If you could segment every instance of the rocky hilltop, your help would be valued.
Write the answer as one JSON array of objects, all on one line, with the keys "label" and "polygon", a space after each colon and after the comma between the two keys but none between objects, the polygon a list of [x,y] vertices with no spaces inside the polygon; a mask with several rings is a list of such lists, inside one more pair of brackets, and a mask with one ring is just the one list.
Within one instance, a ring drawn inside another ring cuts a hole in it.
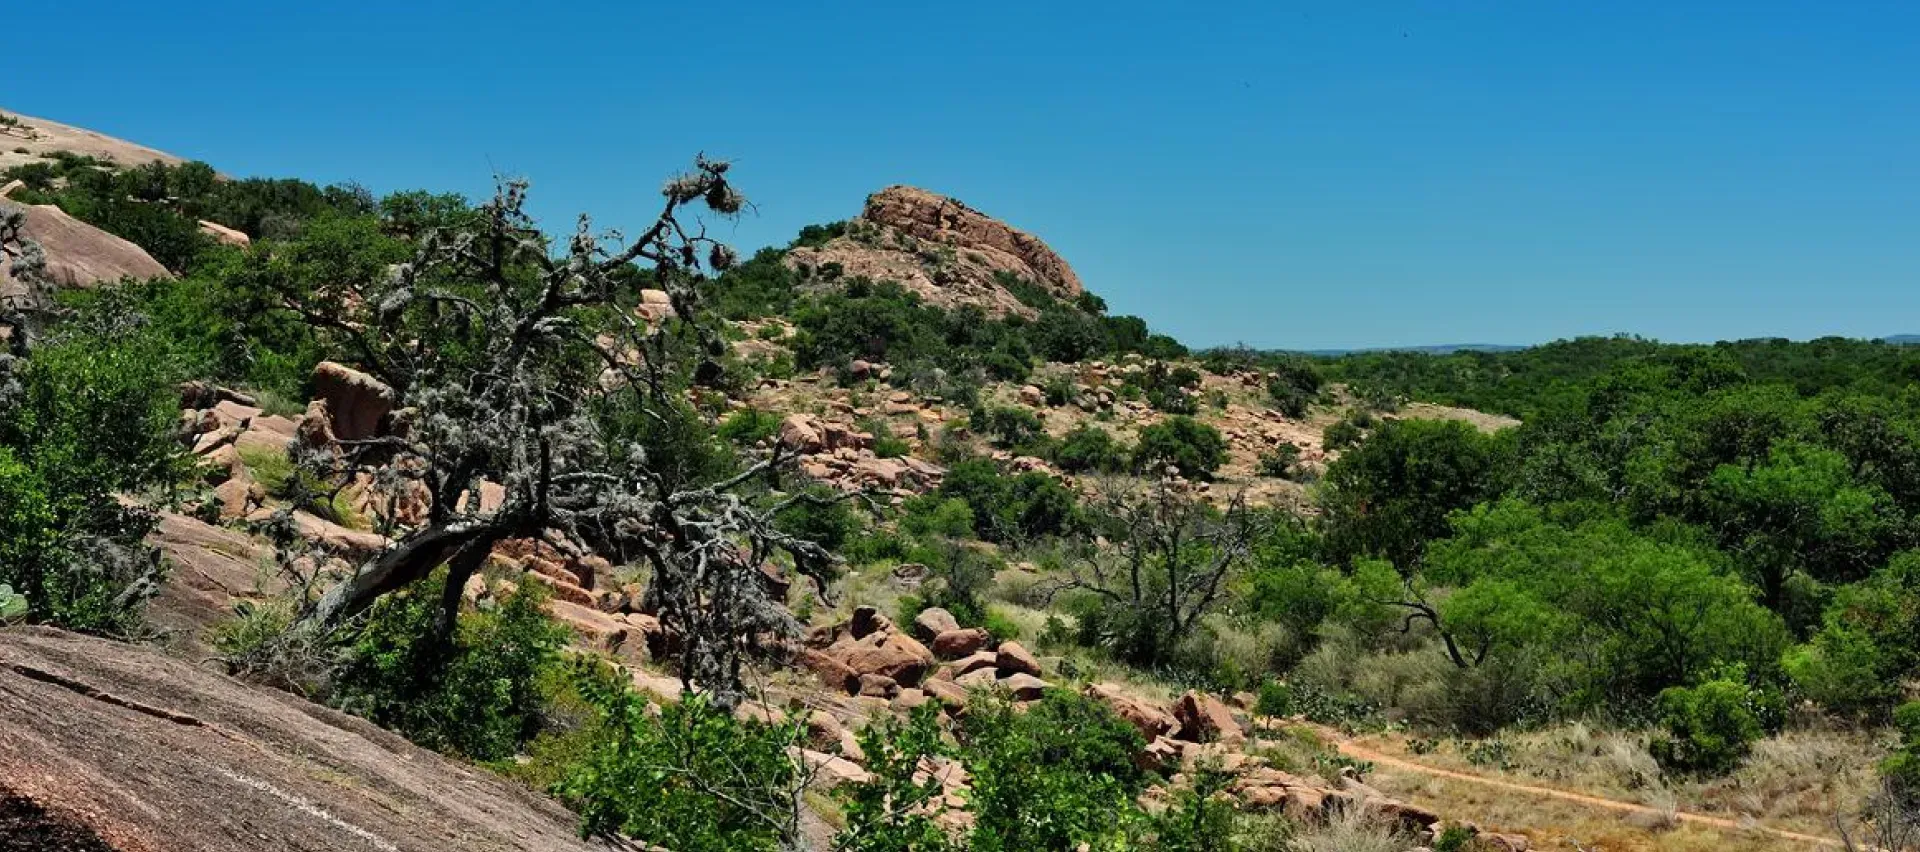
[{"label": "rocky hilltop", "polygon": [[788,264],[826,282],[861,277],[876,281],[895,281],[932,303],[946,308],[975,303],[996,316],[1033,313],[1008,287],[1008,279],[1023,279],[1062,299],[1072,299],[1083,293],[1083,284],[1065,260],[1037,237],[976,210],[958,200],[915,187],[894,185],[870,195],[860,216],[844,224],[844,230],[819,246],[799,246],[789,253]]}]

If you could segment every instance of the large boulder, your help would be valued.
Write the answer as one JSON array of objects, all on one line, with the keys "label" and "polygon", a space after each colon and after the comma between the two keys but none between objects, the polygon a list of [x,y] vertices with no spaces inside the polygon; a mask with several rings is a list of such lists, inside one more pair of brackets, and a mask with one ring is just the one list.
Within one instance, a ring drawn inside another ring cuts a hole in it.
[{"label": "large boulder", "polygon": [[1003,676],[1019,673],[1023,673],[1037,677],[1041,675],[1041,667],[1038,659],[1020,644],[1014,641],[1000,643],[996,651],[996,667]]},{"label": "large boulder", "polygon": [[915,616],[912,626],[912,634],[922,642],[933,642],[941,634],[949,631],[958,630],[962,627],[955,617],[946,609],[939,607],[928,607]]},{"label": "large boulder", "polygon": [[982,650],[990,644],[992,637],[982,628],[962,628],[942,632],[933,640],[932,650],[936,657],[942,660],[956,660],[968,657]]},{"label": "large boulder", "polygon": [[1231,744],[1245,741],[1245,731],[1225,704],[1212,696],[1194,691],[1188,691],[1175,700],[1172,713],[1180,725],[1177,736],[1190,742],[1203,743],[1219,742]]},{"label": "large boulder", "polygon": [[1144,737],[1150,741],[1172,733],[1179,727],[1179,723],[1172,714],[1150,702],[1135,697],[1125,692],[1123,688],[1113,684],[1097,683],[1088,686],[1085,690],[1086,695],[1106,705],[1122,718],[1140,730]]},{"label": "large boulder", "polygon": [[1066,261],[1038,238],[969,207],[958,200],[910,186],[895,185],[869,196],[860,218],[895,230],[922,241],[951,246],[958,252],[982,255],[999,268],[1041,285],[1058,297],[1071,299],[1083,291],[1082,283]]},{"label": "large boulder", "polygon": [[[23,214],[21,235],[39,244],[45,256],[44,275],[54,286],[84,288],[128,278],[141,280],[172,277],[171,273],[138,245],[74,218],[52,204],[23,206],[0,201],[0,211],[17,210]],[[0,294],[18,285],[12,280],[11,261],[0,261]]]},{"label": "large boulder", "polygon": [[926,647],[905,634],[893,632],[870,634],[863,639],[841,643],[827,650],[827,654],[861,675],[874,674],[883,675],[902,685],[917,686],[934,663],[933,655]]},{"label": "large boulder", "polygon": [[359,719],[278,690],[255,687],[146,647],[46,629],[14,627],[0,634],[0,823],[0,848],[82,852],[168,850],[187,852],[337,852],[341,850],[504,852],[571,852],[605,848],[578,836],[578,818],[556,803],[492,771],[442,756]]},{"label": "large boulder", "polygon": [[817,420],[806,414],[795,413],[787,416],[780,425],[778,431],[778,438],[783,445],[803,453],[818,453],[826,448],[825,439],[821,431],[821,425]]},{"label": "large boulder", "polygon": [[333,361],[323,361],[314,368],[312,378],[315,394],[325,403],[334,436],[341,440],[363,440],[380,434],[381,421],[392,411],[395,404],[395,394],[389,386],[368,374]]}]

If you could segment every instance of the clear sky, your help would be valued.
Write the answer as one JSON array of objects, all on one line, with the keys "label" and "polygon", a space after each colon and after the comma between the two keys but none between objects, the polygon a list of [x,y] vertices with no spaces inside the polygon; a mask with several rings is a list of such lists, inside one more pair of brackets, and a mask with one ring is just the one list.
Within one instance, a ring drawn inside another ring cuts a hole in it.
[{"label": "clear sky", "polygon": [[532,178],[537,208],[556,229],[584,210],[606,225],[639,224],[655,207],[660,180],[699,150],[730,157],[759,214],[718,228],[744,249],[786,241],[800,225],[853,216],[867,192],[898,182],[940,191],[1043,236],[1113,305],[1195,345],[1237,342],[1288,348],[1540,341],[1577,334],[1630,332],[1671,340],[1920,333],[1920,5],[1909,2],[1563,2],[1079,3],[511,2],[59,2],[14,4],[0,107],[73,123],[212,163],[225,172],[486,194],[495,171]]}]

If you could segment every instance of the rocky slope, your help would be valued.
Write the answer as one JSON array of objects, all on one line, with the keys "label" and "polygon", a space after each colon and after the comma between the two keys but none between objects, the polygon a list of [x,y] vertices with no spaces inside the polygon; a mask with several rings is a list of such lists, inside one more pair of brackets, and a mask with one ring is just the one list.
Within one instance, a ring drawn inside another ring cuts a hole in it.
[{"label": "rocky slope", "polygon": [[124,168],[157,161],[176,166],[186,161],[182,157],[82,128],[0,109],[0,170],[46,159],[56,152],[68,152],[108,160]]},{"label": "rocky slope", "polygon": [[253,852],[267,848],[291,852],[491,850],[586,850],[600,847],[577,838],[575,818],[558,805],[488,771],[443,758],[368,723],[285,694],[249,686],[144,647],[37,628],[0,629],[0,715],[9,720],[0,733],[0,841],[0,850],[83,850],[87,852]]},{"label": "rocky slope", "polygon": [[863,277],[876,281],[896,281],[930,303],[948,308],[971,303],[986,308],[991,315],[1026,314],[1033,312],[1009,291],[1000,277],[1011,276],[1035,283],[1057,298],[1072,299],[1083,292],[1083,284],[1064,259],[1036,237],[975,210],[958,200],[913,187],[892,186],[870,195],[860,216],[847,223],[846,233],[816,247],[799,247],[790,252],[787,263],[822,281]]}]

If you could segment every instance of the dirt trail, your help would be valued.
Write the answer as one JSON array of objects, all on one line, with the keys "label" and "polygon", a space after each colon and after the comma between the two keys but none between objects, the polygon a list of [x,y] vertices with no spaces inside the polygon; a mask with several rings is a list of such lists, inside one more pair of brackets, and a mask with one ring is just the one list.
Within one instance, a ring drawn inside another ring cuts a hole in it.
[{"label": "dirt trail", "polygon": [[[1336,731],[1316,726],[1322,735],[1335,745],[1340,754],[1396,771],[1441,778],[1580,804],[1619,812],[1665,817],[1669,812],[1641,804],[1593,796],[1547,787],[1492,778],[1421,764],[1354,743]],[[1676,810],[1671,816],[1680,821],[1735,833],[1757,832],[1779,838],[1826,848],[1842,848],[1843,844],[1835,840],[1756,824],[1745,824],[1732,819]]]}]

